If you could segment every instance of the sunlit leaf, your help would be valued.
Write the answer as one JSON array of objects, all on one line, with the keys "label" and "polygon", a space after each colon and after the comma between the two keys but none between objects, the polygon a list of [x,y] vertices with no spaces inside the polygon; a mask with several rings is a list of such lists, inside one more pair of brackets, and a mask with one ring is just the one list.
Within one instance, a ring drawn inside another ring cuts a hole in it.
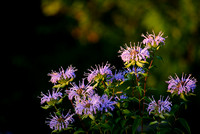
[{"label": "sunlit leaf", "polygon": [[158,121],[153,121],[149,123],[149,125],[153,125],[158,123]]},{"label": "sunlit leaf", "polygon": [[41,108],[46,109],[50,108],[52,106],[48,105],[44,105],[46,106],[41,106]]}]

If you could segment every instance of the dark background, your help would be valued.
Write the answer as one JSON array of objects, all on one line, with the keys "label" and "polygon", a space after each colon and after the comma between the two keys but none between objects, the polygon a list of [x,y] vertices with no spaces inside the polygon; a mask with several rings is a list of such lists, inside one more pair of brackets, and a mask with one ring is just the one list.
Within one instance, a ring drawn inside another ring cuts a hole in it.
[{"label": "dark background", "polygon": [[[166,92],[168,76],[176,73],[180,76],[184,72],[187,74],[191,73],[199,82],[200,78],[199,64],[200,58],[200,2],[192,0],[179,0],[175,1],[161,0],[135,0],[131,1],[113,0],[106,1],[96,0],[81,1],[65,0],[37,0],[27,1],[24,0],[20,1],[6,1],[6,3],[2,3],[1,27],[2,39],[1,55],[2,77],[0,99],[0,134],[33,133],[51,133],[50,129],[45,123],[46,117],[48,117],[49,113],[40,108],[40,100],[38,97],[41,91],[46,93],[53,85],[49,82],[50,78],[46,75],[53,70],[57,70],[61,67],[66,68],[71,64],[78,69],[76,81],[81,80],[83,74],[89,68],[95,64],[100,64],[107,61],[119,69],[123,68],[123,63],[119,57],[118,51],[125,43],[142,41],[141,34],[147,32],[151,33],[153,29],[157,35],[159,31],[164,31],[164,37],[168,36],[165,46],[159,50],[158,55],[163,56],[163,61],[155,61],[155,65],[159,68],[154,69],[148,80],[148,86],[156,88],[152,93],[158,95]],[[188,108],[181,116],[185,118],[189,123],[192,133],[199,131],[199,109],[200,103],[199,84],[198,82],[195,90],[196,96],[191,98],[191,102],[189,102]]]}]

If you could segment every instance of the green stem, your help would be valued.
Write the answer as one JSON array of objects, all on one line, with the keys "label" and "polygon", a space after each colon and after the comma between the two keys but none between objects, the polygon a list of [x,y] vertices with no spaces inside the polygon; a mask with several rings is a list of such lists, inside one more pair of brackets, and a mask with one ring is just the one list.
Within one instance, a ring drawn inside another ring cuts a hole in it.
[{"label": "green stem", "polygon": [[55,105],[53,105],[56,110],[56,112],[60,112],[59,111]]},{"label": "green stem", "polygon": [[[137,86],[139,86],[137,74],[137,70],[135,65],[135,70],[136,82]],[[140,101],[141,96],[140,98],[140,91],[139,93],[139,111],[141,116],[141,114]]]},{"label": "green stem", "polygon": [[105,81],[101,81],[106,91],[107,88],[104,82]]},{"label": "green stem", "polygon": [[98,128],[101,134],[103,134],[102,130],[101,129],[96,122],[94,118],[94,121]]}]

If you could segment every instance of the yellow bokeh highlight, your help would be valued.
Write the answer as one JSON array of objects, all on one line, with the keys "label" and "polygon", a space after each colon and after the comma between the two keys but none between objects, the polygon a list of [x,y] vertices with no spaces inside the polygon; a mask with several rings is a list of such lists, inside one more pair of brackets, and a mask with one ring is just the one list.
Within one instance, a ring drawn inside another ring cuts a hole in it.
[{"label": "yellow bokeh highlight", "polygon": [[62,1],[60,0],[55,0],[51,1],[47,0],[43,0],[42,3],[42,11],[44,15],[49,16],[53,16],[57,14],[58,14],[62,7]]}]

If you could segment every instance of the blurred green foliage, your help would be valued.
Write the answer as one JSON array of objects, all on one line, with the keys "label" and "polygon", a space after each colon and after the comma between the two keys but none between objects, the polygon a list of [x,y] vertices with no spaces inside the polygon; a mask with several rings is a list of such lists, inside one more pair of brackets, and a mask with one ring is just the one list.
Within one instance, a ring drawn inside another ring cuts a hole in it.
[{"label": "blurred green foliage", "polygon": [[[149,0],[104,0],[91,0],[87,1],[77,0],[76,1],[70,0],[42,0],[41,7],[43,14],[47,17],[58,17],[63,19],[55,25],[46,25],[46,24],[39,26],[37,30],[39,34],[48,34],[52,32],[56,32],[61,27],[69,33],[76,42],[75,43],[81,46],[89,45],[97,46],[85,53],[85,54],[92,57],[103,55],[107,55],[102,57],[106,60],[110,59],[121,60],[116,58],[117,52],[121,46],[125,43],[142,41],[142,38],[137,35],[147,32],[151,33],[153,29],[157,33],[162,30],[168,38],[166,40],[166,46],[161,49],[159,55],[163,57],[164,62],[157,63],[158,69],[155,70],[154,74],[149,81],[149,85],[154,87],[161,82],[157,80],[167,80],[167,77],[175,73],[180,74],[183,72],[188,73],[194,73],[198,70],[200,58],[199,32],[200,26],[200,10],[199,12],[200,2],[189,0],[172,1],[164,0],[157,0],[153,1]],[[78,45],[70,56],[80,58],[75,56],[79,53]],[[90,51],[101,51],[96,55]],[[66,48],[66,53],[69,53]],[[96,63],[99,63],[98,59]],[[87,58],[86,60],[91,60]],[[160,88],[162,88],[162,83]],[[66,44],[67,46],[67,39]]]}]

